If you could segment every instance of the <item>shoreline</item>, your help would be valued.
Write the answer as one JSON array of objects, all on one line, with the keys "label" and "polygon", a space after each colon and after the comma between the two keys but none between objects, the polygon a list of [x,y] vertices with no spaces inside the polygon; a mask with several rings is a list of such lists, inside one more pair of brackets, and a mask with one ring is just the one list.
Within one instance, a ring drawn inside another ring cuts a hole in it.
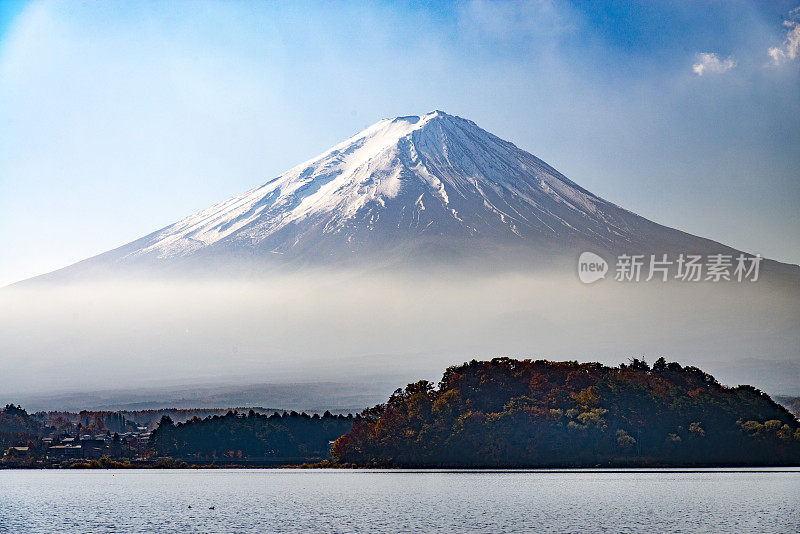
[{"label": "shoreline", "polygon": [[547,466],[525,467],[493,467],[447,466],[420,467],[416,466],[366,466],[323,464],[296,464],[274,465],[240,464],[191,464],[184,462],[173,465],[157,465],[153,464],[113,462],[104,466],[99,463],[95,464],[88,462],[77,462],[71,465],[49,466],[0,466],[0,470],[85,470],[89,471],[108,470],[309,470],[399,472],[463,473],[467,472],[484,473],[536,473],[573,473],[577,472],[592,473],[654,473],[667,472],[680,473],[705,472],[800,472],[800,464],[725,465],[721,464],[710,465],[612,466]]}]

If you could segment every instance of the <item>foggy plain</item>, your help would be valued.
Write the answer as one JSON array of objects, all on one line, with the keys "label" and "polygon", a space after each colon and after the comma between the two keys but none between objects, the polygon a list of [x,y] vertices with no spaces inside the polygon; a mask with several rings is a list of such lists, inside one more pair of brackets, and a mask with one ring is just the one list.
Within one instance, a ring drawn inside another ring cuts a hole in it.
[{"label": "foggy plain", "polygon": [[35,402],[45,394],[109,391],[141,391],[191,385],[297,384],[328,381],[352,387],[353,395],[393,389],[419,379],[437,380],[447,366],[470,360],[502,356],[537,359],[596,361],[615,365],[636,356],[651,361],[659,357],[703,368],[725,384],[749,383],[771,394],[799,394],[800,306],[796,288],[770,283],[624,283],[613,280],[613,272],[593,285],[582,285],[575,273],[492,272],[468,273],[433,266],[412,271],[385,273],[368,270],[305,269],[262,277],[184,280],[133,279],[55,285],[11,286],[0,291],[0,390],[22,401]]}]

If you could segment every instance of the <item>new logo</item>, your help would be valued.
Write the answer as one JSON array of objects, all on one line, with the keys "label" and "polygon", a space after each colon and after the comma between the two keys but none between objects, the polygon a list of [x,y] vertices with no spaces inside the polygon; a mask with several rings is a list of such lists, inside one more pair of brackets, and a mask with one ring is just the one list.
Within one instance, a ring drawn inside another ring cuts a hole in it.
[{"label": "new logo", "polygon": [[586,284],[590,284],[604,278],[608,270],[608,264],[603,258],[596,254],[588,251],[581,254],[578,261],[578,273],[580,281]]}]

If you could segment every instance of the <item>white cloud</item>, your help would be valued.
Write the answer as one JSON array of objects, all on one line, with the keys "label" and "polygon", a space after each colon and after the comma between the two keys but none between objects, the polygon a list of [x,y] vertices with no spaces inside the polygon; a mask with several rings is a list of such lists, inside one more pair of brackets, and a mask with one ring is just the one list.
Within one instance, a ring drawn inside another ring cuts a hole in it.
[{"label": "white cloud", "polygon": [[698,53],[698,63],[693,64],[692,69],[698,76],[702,76],[706,73],[723,73],[728,71],[735,67],[736,63],[732,56],[722,60],[718,57],[716,53]]},{"label": "white cloud", "polygon": [[[778,66],[785,62],[795,60],[800,54],[800,22],[787,20],[783,24],[788,29],[785,42],[782,47],[773,47],[768,50],[768,55],[771,57],[773,65]],[[792,14],[796,13],[799,10],[794,10]]]}]

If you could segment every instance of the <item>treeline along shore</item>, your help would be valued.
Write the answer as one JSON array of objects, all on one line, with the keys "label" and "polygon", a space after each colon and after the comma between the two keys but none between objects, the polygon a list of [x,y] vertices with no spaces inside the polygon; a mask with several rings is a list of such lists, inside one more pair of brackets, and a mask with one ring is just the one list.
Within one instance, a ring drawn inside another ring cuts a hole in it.
[{"label": "treeline along shore", "polygon": [[[489,468],[741,466],[800,466],[800,422],[789,410],[752,386],[725,387],[700,369],[658,359],[652,366],[637,358],[615,367],[592,363],[538,361],[497,358],[490,361],[475,361],[447,368],[438,386],[423,380],[398,390],[385,402],[356,415],[344,415],[232,410],[177,422],[164,413],[152,431],[129,440],[131,432],[113,432],[96,419],[94,429],[57,427],[40,414],[29,415],[21,406],[9,405],[0,413],[0,446],[5,452],[0,465],[7,467],[111,467],[266,466],[307,465],[337,467]],[[109,411],[107,419],[127,430],[136,426]]]}]

